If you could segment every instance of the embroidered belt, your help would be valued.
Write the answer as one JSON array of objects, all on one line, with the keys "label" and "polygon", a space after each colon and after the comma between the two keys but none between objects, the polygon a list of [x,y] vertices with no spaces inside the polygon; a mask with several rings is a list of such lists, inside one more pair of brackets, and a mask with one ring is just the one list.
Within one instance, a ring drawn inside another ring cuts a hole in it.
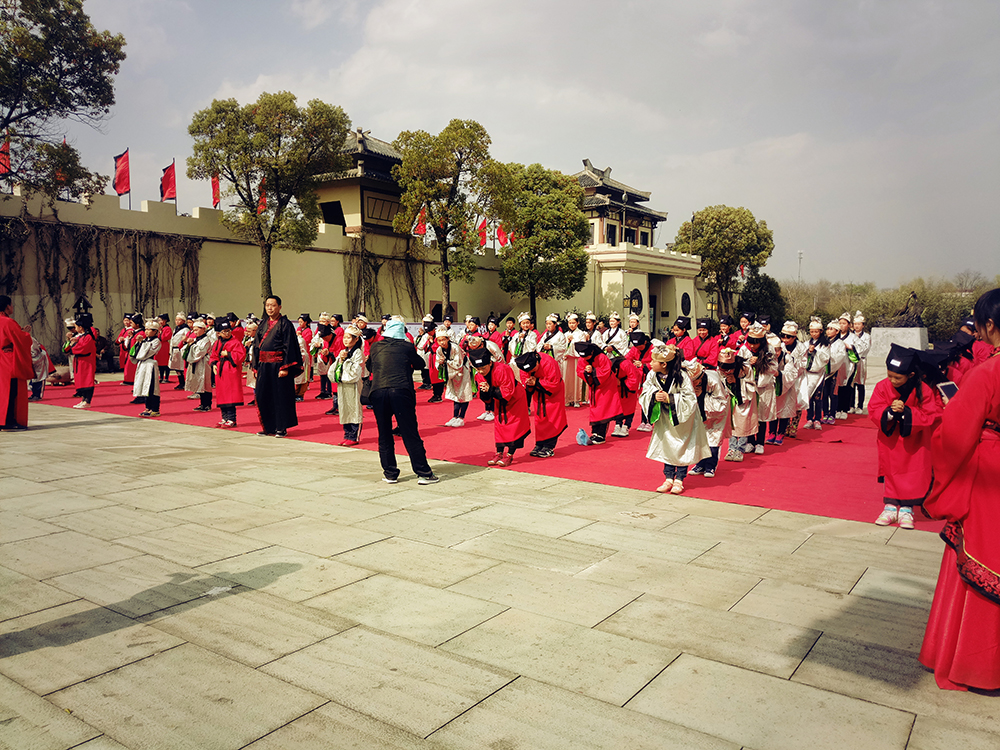
[{"label": "embroidered belt", "polygon": [[257,354],[259,363],[269,363],[280,364],[284,362],[284,351],[259,351]]}]

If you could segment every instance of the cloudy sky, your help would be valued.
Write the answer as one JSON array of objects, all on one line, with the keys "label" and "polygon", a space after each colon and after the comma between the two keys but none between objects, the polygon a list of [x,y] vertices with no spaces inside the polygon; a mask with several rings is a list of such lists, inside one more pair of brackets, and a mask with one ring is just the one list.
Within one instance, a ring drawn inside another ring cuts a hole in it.
[{"label": "cloudy sky", "polygon": [[87,0],[85,7],[98,27],[125,34],[128,55],[117,81],[117,107],[100,132],[75,127],[69,134],[90,167],[110,175],[113,155],[130,147],[133,201],[157,200],[160,170],[177,158],[179,212],[211,204],[209,185],[184,179],[191,115],[218,97],[252,101],[263,91],[289,90],[303,102],[315,97],[343,107],[356,125],[389,142],[403,129],[438,131],[452,118],[478,120],[492,136],[494,157],[576,173],[585,157],[623,182],[652,193],[650,207],[670,213],[657,235],[658,246],[673,240],[681,223],[706,204],[745,206],[774,231],[776,250],[765,271],[780,279],[796,277],[800,251],[802,279],[899,283],[917,275],[950,276],[964,269],[1000,274],[1000,6],[993,0],[614,0]]}]

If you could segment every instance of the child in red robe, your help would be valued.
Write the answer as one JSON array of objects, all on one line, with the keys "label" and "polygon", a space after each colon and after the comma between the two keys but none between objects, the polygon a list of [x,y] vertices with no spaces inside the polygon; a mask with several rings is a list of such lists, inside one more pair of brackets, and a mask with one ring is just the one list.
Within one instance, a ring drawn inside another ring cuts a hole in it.
[{"label": "child in red robe", "polygon": [[523,447],[525,440],[530,433],[530,421],[526,394],[523,386],[518,382],[510,365],[503,362],[493,362],[490,351],[483,348],[470,351],[467,356],[475,370],[476,393],[485,402],[491,402],[495,418],[493,422],[496,453],[487,463],[491,466],[506,467],[511,465],[515,451]]},{"label": "child in red robe", "polygon": [[591,433],[585,444],[600,444],[606,441],[608,425],[623,416],[623,411],[618,378],[613,374],[610,360],[597,345],[590,342],[578,342],[574,344],[579,355],[577,370],[578,374],[586,383],[590,392],[590,412],[589,417]]},{"label": "child in red robe", "polygon": [[93,397],[94,388],[96,384],[96,339],[93,333],[89,319],[79,318],[75,322],[74,331],[67,334],[67,340],[63,347],[63,352],[73,355],[74,383],[76,387],[76,395],[81,396],[81,401],[72,407],[82,409],[89,408]]},{"label": "child in red robe", "polygon": [[879,482],[884,482],[884,509],[874,523],[881,526],[897,523],[904,529],[913,529],[913,506],[922,504],[930,489],[932,479],[931,456],[931,437],[943,414],[940,402],[929,386],[921,382],[917,351],[893,344],[886,361],[887,377],[876,385],[869,403],[869,417],[879,428],[877,437]]},{"label": "child in red robe", "polygon": [[562,367],[553,357],[542,356],[537,352],[530,352],[515,358],[515,365],[524,372],[524,385],[529,403],[533,398],[535,402],[534,417],[534,427],[536,438],[536,445],[529,455],[545,458],[554,456],[554,451],[558,438],[568,427],[565,402],[565,387],[562,377]]},{"label": "child in red robe", "polygon": [[237,428],[236,407],[244,404],[242,371],[247,352],[241,341],[233,336],[232,323],[226,319],[220,319],[215,326],[217,338],[212,347],[209,358],[215,378],[215,394],[216,402],[222,413],[222,418],[217,426],[224,428]]}]

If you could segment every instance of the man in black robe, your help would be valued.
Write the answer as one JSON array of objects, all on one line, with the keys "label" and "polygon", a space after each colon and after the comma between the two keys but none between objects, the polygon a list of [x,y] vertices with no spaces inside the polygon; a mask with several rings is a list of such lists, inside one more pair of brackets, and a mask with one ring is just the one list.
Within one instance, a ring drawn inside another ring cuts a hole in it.
[{"label": "man in black robe", "polygon": [[295,377],[303,372],[303,364],[294,324],[285,316],[281,315],[281,299],[275,295],[264,299],[265,318],[259,325],[255,335],[252,366],[256,373],[255,399],[262,431],[258,435],[286,437],[288,428],[298,425],[295,404]]}]

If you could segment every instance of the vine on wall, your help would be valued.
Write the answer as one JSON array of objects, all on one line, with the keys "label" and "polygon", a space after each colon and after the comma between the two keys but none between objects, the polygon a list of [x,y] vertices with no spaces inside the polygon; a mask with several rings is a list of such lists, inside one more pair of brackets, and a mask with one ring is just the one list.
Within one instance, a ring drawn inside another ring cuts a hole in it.
[{"label": "vine on wall", "polygon": [[148,317],[165,311],[172,316],[173,310],[160,310],[161,305],[177,301],[189,307],[198,307],[198,268],[202,239],[154,232],[62,223],[58,221],[40,220],[23,216],[0,218],[0,291],[13,297],[20,308],[16,314],[18,321],[32,323],[33,333],[53,355],[60,350],[64,335],[63,319],[74,316],[72,307],[82,295],[93,305],[97,324],[105,323],[104,334],[110,338],[117,332],[113,330],[125,314],[138,312]]},{"label": "vine on wall", "polygon": [[[370,317],[385,312],[403,312],[394,306],[408,307],[417,318],[422,318],[424,274],[423,263],[410,253],[408,239],[395,239],[396,249],[402,242],[403,248],[398,257],[378,255],[369,249],[366,232],[362,231],[359,235],[350,237],[350,249],[344,257],[346,294],[348,307],[347,315],[363,312]],[[386,300],[384,290],[397,290],[398,300]]]}]

